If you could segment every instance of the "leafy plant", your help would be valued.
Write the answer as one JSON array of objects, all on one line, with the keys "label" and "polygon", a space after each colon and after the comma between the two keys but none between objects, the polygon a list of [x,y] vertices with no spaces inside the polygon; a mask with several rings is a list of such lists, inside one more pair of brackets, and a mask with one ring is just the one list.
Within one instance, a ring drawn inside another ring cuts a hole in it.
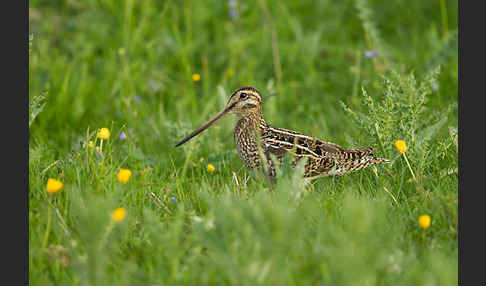
[{"label": "leafy plant", "polygon": [[37,116],[42,112],[46,104],[45,102],[46,98],[45,92],[44,94],[37,95],[32,98],[29,102],[29,128],[34,121]]},{"label": "leafy plant", "polygon": [[369,95],[363,86],[362,91],[362,101],[365,106],[364,112],[358,112],[351,110],[345,103],[340,102],[344,109],[354,120],[357,125],[364,130],[372,142],[376,142],[382,153],[389,157],[395,154],[393,144],[398,139],[404,140],[409,147],[407,152],[416,162],[420,162],[419,170],[428,166],[427,159],[431,151],[431,142],[447,121],[447,117],[453,106],[449,106],[442,110],[432,111],[427,105],[428,99],[434,95],[434,88],[438,84],[437,78],[441,69],[435,68],[425,75],[419,83],[413,73],[404,76],[393,70],[386,76],[384,76],[382,85],[383,93],[379,100]]}]

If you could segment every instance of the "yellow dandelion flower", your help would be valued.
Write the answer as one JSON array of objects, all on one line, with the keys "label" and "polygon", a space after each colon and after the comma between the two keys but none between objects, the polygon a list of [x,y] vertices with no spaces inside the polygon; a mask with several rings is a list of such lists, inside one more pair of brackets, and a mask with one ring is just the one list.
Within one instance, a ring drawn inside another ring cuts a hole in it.
[{"label": "yellow dandelion flower", "polygon": [[53,194],[57,193],[63,188],[63,184],[62,182],[52,178],[49,178],[47,182],[47,184],[46,188],[48,193]]},{"label": "yellow dandelion flower", "polygon": [[124,56],[126,54],[126,50],[122,47],[123,48],[119,48],[118,53],[120,56]]},{"label": "yellow dandelion flower", "polygon": [[200,80],[201,76],[198,74],[196,73],[192,75],[192,78],[194,82],[196,82]]},{"label": "yellow dandelion flower", "polygon": [[88,146],[90,148],[94,148],[95,146],[94,142],[93,141],[89,141]]},{"label": "yellow dandelion flower", "polygon": [[213,173],[215,170],[215,168],[213,164],[208,164],[207,167],[208,172]]},{"label": "yellow dandelion flower", "polygon": [[407,149],[407,147],[405,141],[401,140],[397,140],[395,143],[396,149],[397,147],[398,152],[403,153],[405,153]]},{"label": "yellow dandelion flower", "polygon": [[110,132],[108,128],[102,128],[98,131],[97,136],[99,139],[103,139],[104,140],[109,138],[110,136]]},{"label": "yellow dandelion flower", "polygon": [[118,173],[117,176],[118,180],[122,183],[127,183],[130,178],[132,174],[131,170],[127,169],[125,169],[121,168]]},{"label": "yellow dandelion flower", "polygon": [[418,183],[411,166],[409,162],[405,153],[407,149],[407,147],[405,141],[401,140],[397,140],[395,143],[395,145],[399,153],[403,154],[403,156],[412,175],[415,181],[416,182]]},{"label": "yellow dandelion flower", "polygon": [[429,215],[425,214],[420,216],[419,217],[418,222],[420,227],[426,229],[430,226],[431,222],[431,219]]},{"label": "yellow dandelion flower", "polygon": [[127,212],[125,208],[121,207],[116,209],[112,212],[112,219],[115,223],[119,223],[125,219]]}]

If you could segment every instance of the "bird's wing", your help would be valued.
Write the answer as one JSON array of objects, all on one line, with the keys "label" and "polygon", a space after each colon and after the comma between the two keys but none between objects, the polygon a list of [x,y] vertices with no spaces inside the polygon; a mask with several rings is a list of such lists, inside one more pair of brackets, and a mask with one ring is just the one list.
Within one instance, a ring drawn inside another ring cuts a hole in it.
[{"label": "bird's wing", "polygon": [[268,148],[270,153],[277,153],[274,155],[282,155],[282,150],[287,151],[294,149],[297,156],[303,156],[319,158],[334,157],[346,151],[344,148],[336,144],[330,142],[326,142],[314,137],[301,133],[281,128],[269,127],[267,131],[262,134],[262,141],[265,148]]}]

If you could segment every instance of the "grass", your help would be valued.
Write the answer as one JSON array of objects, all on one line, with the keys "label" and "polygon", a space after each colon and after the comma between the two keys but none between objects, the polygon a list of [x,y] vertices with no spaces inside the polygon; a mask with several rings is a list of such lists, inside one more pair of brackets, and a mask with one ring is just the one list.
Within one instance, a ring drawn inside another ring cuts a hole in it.
[{"label": "grass", "polygon": [[[216,1],[53,1],[30,0],[29,78],[30,103],[29,114],[29,279],[32,285],[338,285],[456,285],[458,281],[457,140],[457,4],[453,1],[264,1]],[[389,164],[363,170],[343,177],[318,179],[305,186],[300,178],[301,170],[283,166],[274,185],[254,177],[245,169],[235,149],[232,132],[235,118],[225,119],[185,145],[175,149],[173,145],[223,107],[233,90],[244,85],[256,86],[264,95],[263,115],[271,125],[305,132],[346,147],[373,146],[375,155],[393,160]],[[96,132],[104,126],[112,132],[100,150],[88,146],[90,140],[100,147]],[[45,191],[48,177],[63,181],[63,189],[53,196]],[[400,138],[407,143],[407,156],[415,181],[404,158],[393,145]],[[128,213],[120,223],[112,222],[111,213],[122,206]],[[131,169],[132,174],[126,185],[117,180],[119,168]],[[428,229],[419,228],[418,217],[426,213],[433,219]],[[215,165],[214,173],[208,171],[207,164]],[[200,81],[194,81],[192,74],[200,74]],[[375,50],[375,57],[365,57]]]}]

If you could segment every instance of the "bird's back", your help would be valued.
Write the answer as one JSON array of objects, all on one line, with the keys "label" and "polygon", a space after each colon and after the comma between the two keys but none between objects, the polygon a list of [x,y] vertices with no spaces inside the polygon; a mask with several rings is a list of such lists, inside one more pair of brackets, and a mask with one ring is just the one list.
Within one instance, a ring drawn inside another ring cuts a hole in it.
[{"label": "bird's back", "polygon": [[[300,159],[307,158],[305,177],[338,176],[353,172],[372,165],[382,163],[388,162],[387,159],[376,158],[372,153],[372,147],[363,147],[350,149],[346,149],[336,144],[329,142],[298,132],[285,129],[268,126],[262,133],[261,139],[263,147],[268,160],[272,153],[281,163],[286,153],[293,150],[294,154],[294,166]],[[273,162],[269,162],[272,168],[273,168]]]}]

